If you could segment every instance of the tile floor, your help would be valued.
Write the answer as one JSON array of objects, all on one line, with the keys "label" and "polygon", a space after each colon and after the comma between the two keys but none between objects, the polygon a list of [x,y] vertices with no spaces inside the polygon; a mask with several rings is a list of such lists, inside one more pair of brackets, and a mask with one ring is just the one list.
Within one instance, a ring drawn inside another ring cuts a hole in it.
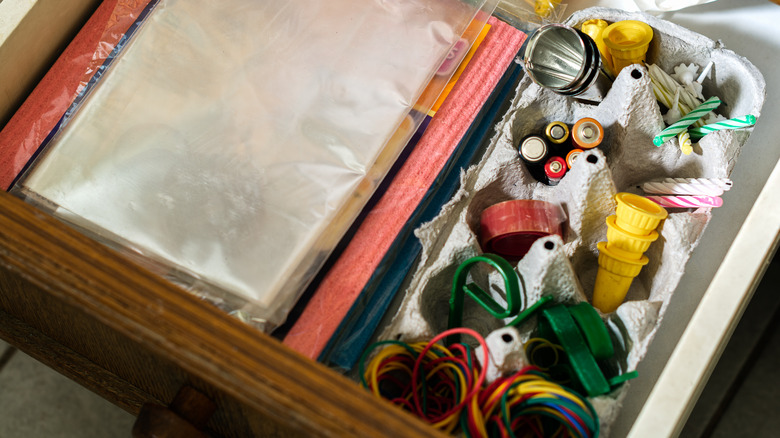
[{"label": "tile floor", "polygon": [[0,405],[0,438],[36,438],[40,437],[85,438],[94,438],[129,437],[134,417],[117,407],[103,400],[89,391],[0,340]]},{"label": "tile floor", "polygon": [[[709,437],[716,438],[739,437],[776,437],[780,425],[780,376],[777,372],[780,367],[780,295],[777,291],[780,280],[780,256],[771,263],[763,280],[743,317],[681,435],[685,438]],[[81,438],[129,437],[134,419],[131,415],[111,404],[0,340],[0,438],[27,438],[48,437]]]}]

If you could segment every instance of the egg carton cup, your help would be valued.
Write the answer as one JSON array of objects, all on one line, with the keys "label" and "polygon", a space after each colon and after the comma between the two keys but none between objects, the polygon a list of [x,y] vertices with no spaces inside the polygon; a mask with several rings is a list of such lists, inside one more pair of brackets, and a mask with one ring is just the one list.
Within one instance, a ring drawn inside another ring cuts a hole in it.
[{"label": "egg carton cup", "polygon": [[[646,67],[636,64],[621,71],[603,101],[597,105],[583,103],[554,93],[533,83],[527,76],[521,80],[510,108],[500,123],[482,160],[461,174],[461,188],[434,219],[415,231],[423,246],[421,258],[404,293],[398,313],[381,333],[380,339],[399,339],[410,342],[427,340],[446,329],[453,276],[460,263],[482,253],[478,240],[480,214],[488,206],[511,199],[535,199],[560,204],[568,216],[564,239],[554,235],[538,239],[516,267],[524,283],[524,304],[531,305],[544,295],[554,295],[557,302],[572,304],[591,299],[598,267],[597,242],[606,240],[606,217],[615,214],[614,194],[623,191],[641,194],[637,186],[646,181],[670,177],[728,178],[750,131],[719,131],[701,139],[690,155],[682,155],[676,138],[657,148],[651,141],[664,127],[661,108],[655,99]],[[662,321],[671,298],[683,274],[683,269],[713,214],[708,209],[672,211],[658,230],[660,236],[646,252],[649,262],[632,283],[624,303],[612,314],[602,315],[610,328],[621,327],[626,339],[625,351],[619,359],[628,371],[635,370]],[[759,116],[765,97],[765,81],[751,62],[724,48],[723,44],[653,16],[605,8],[589,8],[573,14],[566,23],[576,27],[586,20],[599,17],[608,21],[641,20],[653,27],[654,35],[646,59],[670,73],[675,65],[694,63],[702,67],[712,60],[715,64],[710,78],[703,80],[705,97],[718,96],[725,103],[717,112],[728,118],[748,114]],[[584,117],[593,117],[602,123],[606,132],[601,147],[584,152],[557,186],[547,186],[535,181],[517,155],[517,145],[525,135],[542,132],[547,123],[558,120],[571,124]],[[511,319],[497,320],[472,301],[465,299],[463,323],[485,336],[504,327]],[[631,384],[626,384],[609,394],[590,399],[598,412],[605,437]],[[500,302],[504,300],[501,277],[486,267],[472,269],[472,280]],[[536,317],[517,327],[523,343],[531,336]],[[497,344],[496,348],[517,349],[517,343]],[[499,351],[497,355],[509,357],[514,351]]]}]

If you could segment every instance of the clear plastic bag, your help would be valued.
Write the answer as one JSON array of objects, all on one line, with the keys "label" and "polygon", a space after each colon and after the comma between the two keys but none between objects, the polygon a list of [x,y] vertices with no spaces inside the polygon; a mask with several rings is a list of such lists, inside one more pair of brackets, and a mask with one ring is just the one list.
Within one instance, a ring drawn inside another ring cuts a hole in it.
[{"label": "clear plastic bag", "polygon": [[552,23],[559,23],[564,21],[567,4],[561,0],[503,0],[499,3],[496,14],[501,18],[515,27],[526,31],[530,31],[542,25]]},{"label": "clear plastic bag", "polygon": [[486,20],[492,10],[491,2],[408,0],[393,2],[357,0],[262,2],[251,0],[162,0],[140,29],[137,36],[81,106],[75,102],[63,120],[69,126],[54,133],[54,139],[14,190],[43,205],[51,207],[56,215],[115,246],[141,255],[177,282],[237,308],[268,329],[279,324],[371,194],[415,128],[410,109],[474,17]]}]

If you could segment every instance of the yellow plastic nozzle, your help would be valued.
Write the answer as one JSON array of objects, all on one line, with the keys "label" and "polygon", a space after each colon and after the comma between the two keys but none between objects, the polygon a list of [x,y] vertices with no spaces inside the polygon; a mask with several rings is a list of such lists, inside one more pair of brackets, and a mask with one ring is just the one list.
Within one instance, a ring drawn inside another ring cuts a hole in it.
[{"label": "yellow plastic nozzle", "polygon": [[627,259],[609,250],[606,242],[599,242],[597,246],[599,250],[599,266],[596,278],[593,297],[593,306],[597,308],[604,313],[609,313],[615,311],[623,301],[629,289],[634,277],[638,275],[642,267],[648,263],[648,258],[643,255],[637,260]]},{"label": "yellow plastic nozzle", "polygon": [[638,195],[622,192],[617,194],[615,198],[617,202],[616,219],[616,225],[628,232],[640,236],[649,234],[658,227],[660,221],[666,218],[668,214],[664,208],[652,201],[644,197]]},{"label": "yellow plastic nozzle", "polygon": [[613,244],[607,243],[606,247],[609,251],[617,256],[627,259],[636,260],[640,259],[643,254],[626,250],[619,247]]},{"label": "yellow plastic nozzle", "polygon": [[649,247],[651,243],[657,239],[659,235],[657,231],[653,230],[648,235],[639,235],[626,231],[617,225],[616,215],[607,217],[606,222],[608,227],[607,232],[607,248],[611,251],[617,254],[630,259],[640,259],[642,255]]},{"label": "yellow plastic nozzle", "polygon": [[625,277],[617,275],[599,267],[596,278],[593,300],[593,306],[603,313],[610,313],[615,311],[622,304],[633,280],[633,277]]},{"label": "yellow plastic nozzle", "polygon": [[599,267],[607,270],[617,275],[634,278],[641,272],[641,268],[649,262],[648,257],[643,255],[638,259],[629,259],[621,256],[612,251],[607,248],[607,242],[600,242],[596,245],[599,251],[599,260],[598,258]]},{"label": "yellow plastic nozzle", "polygon": [[609,49],[604,42],[602,34],[604,30],[608,27],[608,23],[604,20],[600,19],[590,19],[583,22],[581,28],[582,32],[589,36],[594,40],[603,59],[605,61],[610,72],[614,72],[611,55]]},{"label": "yellow plastic nozzle", "polygon": [[624,20],[609,25],[602,33],[602,38],[604,42],[609,49],[612,59],[613,67],[616,74],[625,67],[632,64],[644,62],[649,44],[653,37],[653,31],[651,27],[644,22],[633,20]]}]

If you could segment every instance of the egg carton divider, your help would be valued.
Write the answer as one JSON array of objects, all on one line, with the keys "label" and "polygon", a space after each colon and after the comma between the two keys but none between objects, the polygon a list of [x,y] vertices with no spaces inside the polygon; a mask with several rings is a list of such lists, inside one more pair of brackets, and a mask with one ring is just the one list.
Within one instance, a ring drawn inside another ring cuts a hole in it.
[{"label": "egg carton divider", "polygon": [[[567,215],[564,239],[554,235],[537,240],[516,268],[524,282],[524,306],[531,305],[544,295],[554,295],[558,302],[573,304],[591,298],[597,270],[597,243],[606,240],[606,217],[615,213],[614,194],[623,191],[642,194],[636,186],[646,181],[670,177],[728,178],[750,131],[719,131],[702,138],[691,155],[683,155],[675,138],[661,147],[655,147],[651,139],[664,128],[661,106],[655,100],[647,68],[637,64],[621,70],[604,100],[596,105],[579,102],[538,86],[526,76],[521,81],[511,105],[481,161],[461,174],[461,188],[434,219],[414,232],[423,245],[422,254],[396,315],[380,334],[379,339],[398,339],[408,342],[428,340],[447,328],[448,304],[455,269],[465,260],[482,253],[478,240],[480,214],[489,205],[512,199],[535,199],[559,204]],[[675,65],[695,63],[701,67],[714,60],[713,76],[703,81],[705,97],[718,96],[725,103],[716,112],[730,118],[751,113],[758,117],[765,98],[765,83],[759,71],[746,59],[725,48],[721,43],[664,20],[649,15],[606,8],[589,8],[573,14],[566,23],[575,27],[591,17],[609,21],[638,20],[648,23],[655,32],[646,60],[671,73]],[[631,372],[645,355],[684,270],[712,215],[709,210],[672,210],[659,230],[660,237],[646,253],[650,261],[634,280],[624,303],[613,314],[603,315],[604,319],[620,326],[627,336],[624,356],[617,358]],[[602,146],[584,152],[557,186],[548,186],[535,181],[517,155],[517,146],[525,135],[541,132],[547,123],[559,120],[571,125],[582,117],[596,118],[606,130]],[[602,436],[607,436],[630,384],[626,384],[609,394],[591,399],[600,417]],[[500,322],[467,298],[464,313],[464,324],[485,336],[505,326],[509,319]],[[501,303],[501,278],[482,269],[474,274],[474,281]],[[531,321],[518,327],[521,340],[528,340],[534,325]]]}]

